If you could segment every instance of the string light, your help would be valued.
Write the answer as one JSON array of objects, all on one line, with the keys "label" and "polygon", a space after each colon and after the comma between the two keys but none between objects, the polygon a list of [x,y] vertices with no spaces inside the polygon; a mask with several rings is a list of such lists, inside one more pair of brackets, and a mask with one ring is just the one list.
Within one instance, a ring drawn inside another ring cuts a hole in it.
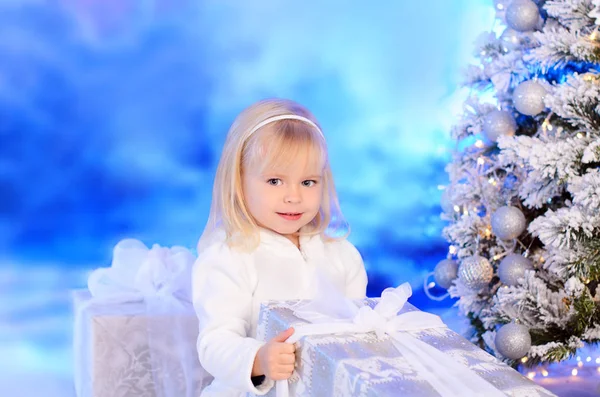
[{"label": "string light", "polygon": [[478,148],[483,148],[484,146],[484,142],[482,140],[478,140],[475,142],[475,146]]},{"label": "string light", "polygon": [[477,161],[478,164],[480,165],[484,165],[485,163],[485,159],[483,157],[479,157]]},{"label": "string light", "polygon": [[534,372],[529,372],[527,375],[527,376],[529,379],[533,379],[535,377],[536,373]]},{"label": "string light", "polygon": [[600,374],[600,367],[597,367],[597,372],[599,372]]},{"label": "string light", "polygon": [[449,253],[453,255],[454,254],[458,251],[457,250],[455,246],[450,246],[449,249]]},{"label": "string light", "polygon": [[428,288],[430,288],[430,289],[434,287],[435,287],[436,283],[435,285],[435,282],[431,282],[428,284]]},{"label": "string light", "polygon": [[582,139],[583,138],[583,134],[581,133],[577,133],[577,135],[576,135],[578,139]]},{"label": "string light", "polygon": [[581,357],[579,356],[577,356],[576,359],[576,361],[581,361]]},{"label": "string light", "polygon": [[546,131],[547,130],[552,130],[552,127],[548,120],[549,119],[547,119],[543,121],[542,125],[542,129],[545,133]]},{"label": "string light", "polygon": [[600,364],[600,357],[599,357],[597,358],[596,358],[595,362],[597,363],[595,364]]},{"label": "string light", "polygon": [[589,38],[591,39],[589,40],[595,41],[597,40],[599,35],[598,34],[598,30],[594,30],[591,34]]},{"label": "string light", "polygon": [[591,361],[591,357],[589,355],[586,359],[586,362],[590,362]]},{"label": "string light", "polygon": [[577,363],[577,367],[579,368],[582,368],[584,364],[582,363],[584,362],[580,361]]},{"label": "string light", "polygon": [[590,73],[583,75],[583,80],[588,82],[597,80],[596,79],[596,76]]},{"label": "string light", "polygon": [[521,361],[522,363],[526,363],[528,360],[528,356],[527,358],[526,356],[522,358]]},{"label": "string light", "polygon": [[453,207],[455,212],[460,212],[460,207],[457,205],[456,205]]},{"label": "string light", "polygon": [[577,369],[573,369],[571,372],[572,376],[577,376],[578,372],[578,371]]},{"label": "string light", "polygon": [[543,376],[546,377],[547,377],[549,373],[548,372],[548,371],[544,369],[541,371]]}]

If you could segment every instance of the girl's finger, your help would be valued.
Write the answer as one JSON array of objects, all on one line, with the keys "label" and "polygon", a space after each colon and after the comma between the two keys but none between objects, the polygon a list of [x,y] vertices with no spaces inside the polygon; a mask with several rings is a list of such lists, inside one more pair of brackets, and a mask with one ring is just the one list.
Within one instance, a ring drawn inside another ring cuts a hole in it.
[{"label": "girl's finger", "polygon": [[282,364],[291,364],[295,363],[295,355],[293,354],[283,354],[279,356],[280,360],[278,361]]}]

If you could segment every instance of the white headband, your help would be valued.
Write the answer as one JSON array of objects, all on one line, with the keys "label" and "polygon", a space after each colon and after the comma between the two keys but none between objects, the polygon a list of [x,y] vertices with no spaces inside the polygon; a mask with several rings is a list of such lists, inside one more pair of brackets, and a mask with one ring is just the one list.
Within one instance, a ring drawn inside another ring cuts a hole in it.
[{"label": "white headband", "polygon": [[272,123],[276,121],[292,119],[290,120],[298,120],[310,125],[313,127],[323,136],[323,134],[319,127],[312,121],[305,117],[293,114],[285,114],[271,117],[261,122],[254,127],[248,134],[246,138],[250,137],[254,133],[259,129],[268,124]]}]

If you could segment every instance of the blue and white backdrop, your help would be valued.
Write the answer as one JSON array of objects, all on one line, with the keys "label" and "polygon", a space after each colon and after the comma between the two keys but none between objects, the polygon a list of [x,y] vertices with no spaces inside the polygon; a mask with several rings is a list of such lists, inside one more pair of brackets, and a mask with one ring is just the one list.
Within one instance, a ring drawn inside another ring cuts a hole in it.
[{"label": "blue and white backdrop", "polygon": [[68,289],[84,287],[89,270],[109,264],[113,245],[124,237],[136,237],[149,244],[194,246],[207,219],[212,178],[226,132],[236,113],[255,100],[273,96],[293,98],[309,107],[321,121],[328,140],[342,208],[354,231],[349,239],[358,246],[366,261],[370,280],[369,295],[377,295],[385,287],[408,280],[416,290],[413,304],[433,310],[451,306],[449,300],[436,306],[422,295],[422,278],[448,250],[442,238],[438,186],[447,182],[443,169],[449,158],[449,129],[464,97],[457,84],[461,69],[470,61],[473,39],[493,24],[491,0],[445,0],[386,2],[371,6],[364,2],[330,1],[276,1],[58,0],[0,0],[0,396],[72,396],[71,310]]}]

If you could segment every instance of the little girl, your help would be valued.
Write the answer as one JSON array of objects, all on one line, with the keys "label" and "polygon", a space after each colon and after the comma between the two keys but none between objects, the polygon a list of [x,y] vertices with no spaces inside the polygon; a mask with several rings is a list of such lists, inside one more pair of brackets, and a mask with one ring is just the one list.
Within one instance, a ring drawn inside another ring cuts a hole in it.
[{"label": "little girl", "polygon": [[317,273],[324,274],[349,298],[357,299],[366,297],[367,277],[362,259],[355,247],[345,239],[349,231],[340,211],[323,134],[313,115],[301,105],[289,100],[272,99],[256,103],[244,110],[236,119],[229,130],[215,178],[210,216],[198,246],[199,256],[193,271],[193,300],[200,326],[197,348],[201,364],[216,379],[203,391],[202,396],[237,397],[252,393],[264,396],[273,386],[275,380],[288,379],[293,372],[295,359],[295,346],[284,342],[294,331],[292,327],[266,343],[255,339],[260,303],[269,300],[311,299],[315,294],[313,279]]}]

